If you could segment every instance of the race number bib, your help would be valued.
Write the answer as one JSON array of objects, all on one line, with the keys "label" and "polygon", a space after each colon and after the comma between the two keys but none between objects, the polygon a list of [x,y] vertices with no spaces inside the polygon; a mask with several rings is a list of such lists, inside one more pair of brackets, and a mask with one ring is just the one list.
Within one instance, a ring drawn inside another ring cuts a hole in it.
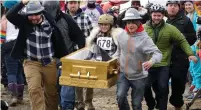
[{"label": "race number bib", "polygon": [[99,37],[97,40],[97,45],[104,50],[111,50],[112,48],[112,38],[110,37]]}]

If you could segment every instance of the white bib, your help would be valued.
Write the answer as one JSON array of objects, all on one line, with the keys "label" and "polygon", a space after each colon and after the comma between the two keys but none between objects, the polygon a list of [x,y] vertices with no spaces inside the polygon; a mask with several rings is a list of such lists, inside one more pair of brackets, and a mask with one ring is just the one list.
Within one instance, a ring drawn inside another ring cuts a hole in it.
[{"label": "white bib", "polygon": [[97,45],[104,50],[111,50],[112,48],[112,37],[99,37],[97,40]]}]

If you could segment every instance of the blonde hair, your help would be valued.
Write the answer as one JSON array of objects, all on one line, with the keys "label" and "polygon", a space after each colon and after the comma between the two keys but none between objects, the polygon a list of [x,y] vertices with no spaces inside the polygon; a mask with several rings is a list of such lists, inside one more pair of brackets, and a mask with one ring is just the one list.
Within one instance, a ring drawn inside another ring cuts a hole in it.
[{"label": "blonde hair", "polygon": [[[199,17],[200,15],[201,17],[201,10],[198,10],[198,8],[196,4],[194,3],[195,10]],[[201,2],[201,1],[200,0],[200,2]]]}]

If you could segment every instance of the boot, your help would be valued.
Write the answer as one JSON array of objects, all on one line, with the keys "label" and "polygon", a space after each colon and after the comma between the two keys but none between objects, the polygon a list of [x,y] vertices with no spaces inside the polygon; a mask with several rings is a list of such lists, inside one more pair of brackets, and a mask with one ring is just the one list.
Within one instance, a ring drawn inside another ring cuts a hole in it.
[{"label": "boot", "polygon": [[16,85],[18,84],[14,83],[9,83],[8,86],[8,88],[11,93],[11,101],[10,106],[16,106],[17,104],[17,99],[16,95],[17,91],[16,90]]},{"label": "boot", "polygon": [[3,95],[8,95],[8,91],[9,93],[8,89],[7,85],[6,87],[5,85],[3,90],[1,89],[2,90],[1,93]]},{"label": "boot", "polygon": [[182,110],[181,107],[175,107],[175,110]]},{"label": "boot", "polygon": [[80,102],[76,102],[75,106],[76,110],[86,110],[84,109],[85,107],[84,103]]},{"label": "boot", "polygon": [[87,88],[86,91],[85,102],[86,110],[95,110],[95,107],[94,107],[92,102],[93,98],[93,89],[91,88]]},{"label": "boot", "polygon": [[86,106],[86,110],[95,110],[95,106],[94,108],[93,103],[86,103],[85,106]]},{"label": "boot", "polygon": [[24,84],[17,84],[17,102],[18,104],[22,104],[23,102],[23,96],[24,88]]}]

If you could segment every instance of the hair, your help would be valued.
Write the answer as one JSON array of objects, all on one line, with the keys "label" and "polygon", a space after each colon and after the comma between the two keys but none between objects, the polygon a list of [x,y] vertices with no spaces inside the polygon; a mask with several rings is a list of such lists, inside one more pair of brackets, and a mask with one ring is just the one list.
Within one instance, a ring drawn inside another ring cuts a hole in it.
[{"label": "hair", "polygon": [[1,2],[1,19],[2,17],[6,12],[5,13],[5,8]]}]

